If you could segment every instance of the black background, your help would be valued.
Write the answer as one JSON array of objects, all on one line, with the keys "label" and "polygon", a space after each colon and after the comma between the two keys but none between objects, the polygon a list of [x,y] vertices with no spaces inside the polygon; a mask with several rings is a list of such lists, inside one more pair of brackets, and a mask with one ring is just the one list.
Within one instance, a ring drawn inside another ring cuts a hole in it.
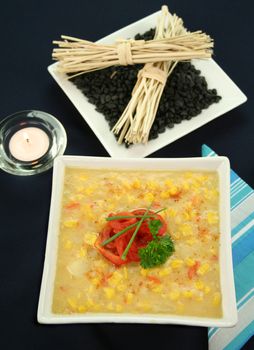
[{"label": "black background", "polygon": [[[135,348],[152,349],[156,347],[175,349],[207,349],[207,329],[194,327],[143,325],[77,325],[51,326],[39,325],[36,320],[36,316],[44,255],[50,199],[52,170],[33,177],[16,177],[0,171],[0,208],[1,218],[0,243],[0,349],[131,349]],[[67,131],[68,145],[65,154],[107,156],[107,153],[71,103],[48,74],[47,67],[51,62],[52,39],[58,39],[61,34],[96,40],[126,25],[158,10],[163,3],[154,0],[100,1],[73,0],[49,1],[16,0],[1,3],[0,14],[1,52],[0,57],[1,81],[0,110],[0,119],[19,110],[34,109],[46,111],[56,116],[63,124]],[[254,137],[253,64],[254,60],[253,45],[254,24],[251,0],[215,0],[211,1],[193,0],[172,0],[166,3],[172,11],[184,18],[186,26],[191,30],[202,29],[211,35],[215,40],[215,59],[248,97],[247,103],[155,153],[151,157],[166,157],[199,156],[202,143],[206,143],[218,153],[230,157],[232,167],[251,185],[254,186],[254,167],[252,151],[254,147]],[[245,345],[244,349],[254,349],[254,338]]]}]

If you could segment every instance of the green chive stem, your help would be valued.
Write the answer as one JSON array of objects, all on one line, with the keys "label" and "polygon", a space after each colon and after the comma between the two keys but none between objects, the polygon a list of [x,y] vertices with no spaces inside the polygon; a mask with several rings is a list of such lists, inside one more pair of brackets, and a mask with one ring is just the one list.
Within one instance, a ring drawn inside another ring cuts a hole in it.
[{"label": "green chive stem", "polygon": [[125,260],[131,246],[136,236],[141,225],[145,219],[146,214],[147,214],[150,209],[151,208],[148,208],[141,219],[138,223],[138,224],[128,244],[122,255],[122,260]]},{"label": "green chive stem", "polygon": [[101,243],[101,246],[104,246],[108,244],[114,240],[127,231],[132,228],[138,225],[139,222],[135,222],[137,223],[132,224],[120,231],[114,235],[112,236],[108,239]]}]

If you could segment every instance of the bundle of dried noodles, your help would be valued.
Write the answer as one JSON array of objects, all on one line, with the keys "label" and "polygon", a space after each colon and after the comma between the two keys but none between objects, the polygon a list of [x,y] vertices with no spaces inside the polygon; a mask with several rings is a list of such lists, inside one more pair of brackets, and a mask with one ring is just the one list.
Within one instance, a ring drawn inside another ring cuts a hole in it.
[{"label": "bundle of dried noodles", "polygon": [[[148,140],[150,130],[154,121],[164,87],[167,79],[173,70],[178,61],[175,60],[160,62],[148,63],[139,71],[137,81],[132,93],[132,97],[126,108],[113,129],[114,134],[120,134],[118,141],[120,144],[124,141],[129,144],[134,143],[146,143]],[[170,40],[176,40],[180,37],[187,37],[188,34],[183,26],[183,22],[181,18],[170,14],[167,7],[163,5],[162,12],[155,34],[155,39]]]},{"label": "bundle of dried noodles", "polygon": [[115,44],[109,45],[101,44],[62,35],[62,41],[52,41],[59,47],[53,49],[52,58],[58,61],[57,70],[64,73],[73,73],[77,75],[105,68],[116,65],[131,65],[135,64],[171,61],[178,61],[189,60],[195,58],[202,58],[200,59],[210,58],[212,53],[213,42],[210,37],[201,31],[191,32],[180,32],[179,30],[172,33],[175,35],[157,35],[155,39],[147,41],[143,40],[118,40]]}]

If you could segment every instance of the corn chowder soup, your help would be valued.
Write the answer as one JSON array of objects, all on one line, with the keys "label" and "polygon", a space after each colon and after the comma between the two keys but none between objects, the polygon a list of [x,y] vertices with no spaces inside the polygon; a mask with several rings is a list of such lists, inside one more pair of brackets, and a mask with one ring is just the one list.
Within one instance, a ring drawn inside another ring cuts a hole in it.
[{"label": "corn chowder soup", "polygon": [[[218,255],[219,251],[219,224],[218,209],[219,205],[218,176],[216,172],[143,171],[101,170],[88,170],[73,168],[66,168],[64,184],[57,263],[52,310],[55,314],[66,314],[91,312],[120,313],[155,313],[210,317],[222,317]],[[152,203],[152,210],[167,208],[160,213],[167,224],[167,230],[173,240],[175,251],[162,266],[144,270],[138,262],[119,266],[113,264],[102,255],[94,245],[100,233],[104,228],[109,214],[141,208],[146,208]]]}]

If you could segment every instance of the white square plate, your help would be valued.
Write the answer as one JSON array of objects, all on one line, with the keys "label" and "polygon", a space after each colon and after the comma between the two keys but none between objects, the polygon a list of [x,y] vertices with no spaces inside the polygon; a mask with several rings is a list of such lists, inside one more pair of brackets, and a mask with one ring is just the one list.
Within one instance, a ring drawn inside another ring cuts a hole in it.
[{"label": "white square plate", "polygon": [[[207,60],[193,60],[192,62],[196,68],[200,70],[202,75],[206,78],[209,88],[216,88],[218,93],[222,98],[219,103],[212,104],[209,108],[204,110],[196,117],[188,121],[186,120],[180,124],[176,124],[171,130],[167,128],[165,132],[159,135],[157,139],[149,141],[146,145],[133,145],[127,149],[124,145],[118,145],[115,137],[110,130],[108,124],[103,115],[95,110],[95,106],[87,101],[88,100],[78,88],[72,83],[66,79],[66,75],[56,71],[57,62],[48,67],[49,72],[58,84],[69,98],[98,138],[109,154],[113,157],[123,157],[128,158],[145,157],[163,147],[167,145],[236,107],[245,102],[247,98],[235,84],[217,64],[213,59]],[[97,41],[103,43],[112,43],[119,38],[129,38],[133,37],[138,33],[143,33],[156,25],[160,11],[155,13],[119,30]]]},{"label": "white square plate", "polygon": [[[159,159],[154,158],[146,159],[124,159],[92,157],[62,156],[55,160],[53,175],[53,184],[50,213],[46,251],[41,289],[37,316],[40,323],[102,323],[106,322],[125,323],[171,324],[178,324],[202,326],[210,326],[227,327],[235,325],[237,321],[237,314],[233,273],[231,250],[230,209],[230,198],[229,194],[230,182],[230,168],[228,159],[225,157],[197,158]],[[94,313],[63,315],[53,314],[51,310],[56,269],[59,230],[64,177],[66,167],[74,167],[90,169],[121,169],[180,170],[187,170],[216,171],[219,176],[219,184],[220,200],[219,205],[220,227],[220,249],[219,258],[222,305],[223,314],[222,318],[211,318],[154,314],[144,314]]]}]

